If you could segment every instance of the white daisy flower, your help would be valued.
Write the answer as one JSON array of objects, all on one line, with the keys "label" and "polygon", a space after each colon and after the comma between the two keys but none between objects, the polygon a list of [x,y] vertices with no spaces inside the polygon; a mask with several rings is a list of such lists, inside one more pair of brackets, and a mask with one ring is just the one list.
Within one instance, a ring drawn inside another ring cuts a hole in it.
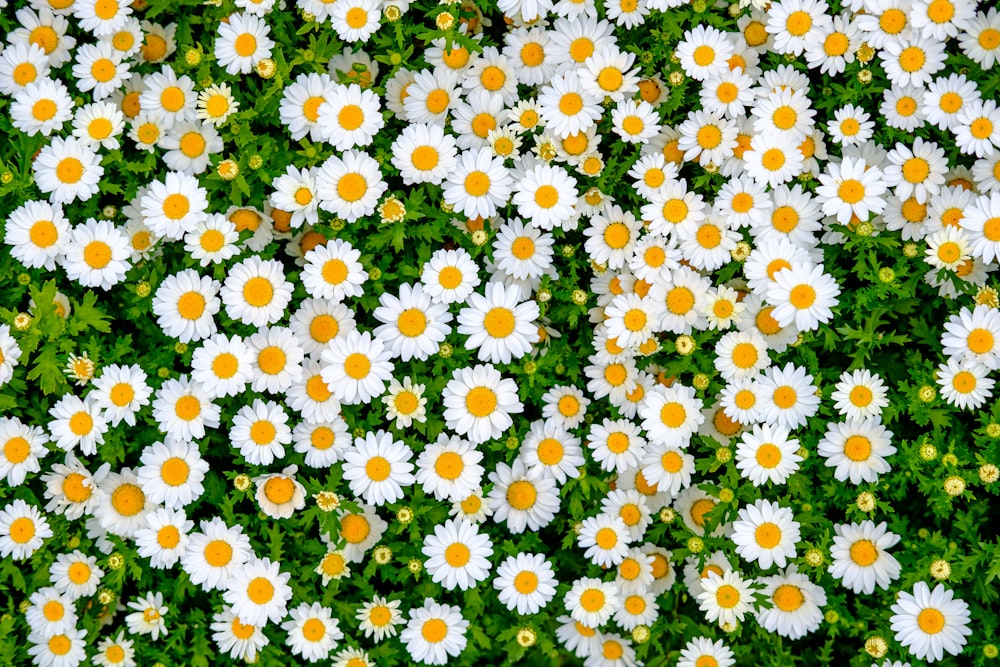
[{"label": "white daisy flower", "polygon": [[259,327],[274,323],[283,318],[285,310],[291,298],[292,284],[286,280],[282,264],[275,260],[265,260],[255,255],[230,268],[220,293],[228,316],[247,324]]},{"label": "white daisy flower", "polygon": [[27,268],[42,268],[48,271],[54,270],[57,262],[69,243],[71,227],[59,204],[53,205],[46,201],[29,200],[20,205],[8,215],[5,228],[4,243],[11,247],[11,255]]},{"label": "white daisy flower", "polygon": [[497,597],[508,609],[522,615],[538,613],[555,597],[557,583],[552,566],[543,554],[519,553],[515,556],[509,556],[498,565],[492,587],[498,591]]},{"label": "white daisy flower", "polygon": [[54,204],[70,203],[76,200],[87,201],[98,192],[98,184],[104,173],[104,168],[100,164],[99,156],[83,142],[74,137],[54,137],[48,145],[44,145],[32,165],[35,182],[40,191],[48,195],[49,201]]},{"label": "white daisy flower", "polygon": [[932,662],[942,659],[944,654],[959,655],[973,631],[969,626],[971,620],[968,604],[955,596],[953,591],[938,583],[932,591],[923,581],[915,583],[912,594],[903,590],[890,609],[893,613],[890,623],[896,639],[916,657]]},{"label": "white daisy flower", "polygon": [[517,397],[517,386],[514,380],[503,377],[491,364],[456,369],[442,391],[442,398],[445,409],[444,416],[447,426],[460,436],[466,436],[474,444],[479,444],[499,437],[514,423],[510,415],[522,413],[524,407]]},{"label": "white daisy flower", "polygon": [[781,507],[779,503],[757,500],[754,504],[745,506],[738,511],[738,519],[733,522],[733,534],[731,538],[736,546],[736,553],[747,562],[756,563],[763,570],[771,569],[772,563],[784,568],[787,560],[795,558],[797,542],[801,539],[799,523],[794,520],[793,513],[789,508]]},{"label": "white daisy flower", "polygon": [[840,580],[843,586],[857,593],[870,594],[875,591],[876,586],[886,590],[892,582],[900,576],[901,567],[898,561],[885,551],[899,542],[900,537],[888,531],[885,521],[877,525],[870,521],[865,521],[860,524],[838,524],[834,526],[835,534],[830,551],[832,562],[828,569],[833,578]]},{"label": "white daisy flower", "polygon": [[459,607],[437,603],[429,598],[425,598],[423,607],[418,607],[411,610],[407,624],[399,636],[410,657],[415,661],[432,665],[445,665],[453,657],[460,655],[467,645],[466,632],[470,623],[463,618]]},{"label": "white daisy flower", "polygon": [[367,503],[377,506],[395,502],[405,497],[401,487],[413,485],[415,479],[412,474],[413,466],[411,461],[413,453],[402,441],[394,440],[390,434],[382,430],[366,433],[365,438],[355,438],[354,448],[347,451],[344,458],[344,478],[348,480],[352,493],[361,498]]}]

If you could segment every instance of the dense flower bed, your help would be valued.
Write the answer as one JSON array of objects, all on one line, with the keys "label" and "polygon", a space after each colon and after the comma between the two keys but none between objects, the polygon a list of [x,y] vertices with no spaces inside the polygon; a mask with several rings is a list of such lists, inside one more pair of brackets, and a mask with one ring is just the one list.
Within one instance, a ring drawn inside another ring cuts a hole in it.
[{"label": "dense flower bed", "polygon": [[351,667],[435,664],[726,667],[733,665],[986,665],[998,663],[998,485],[1000,317],[996,274],[1000,252],[1000,12],[971,0],[718,0],[505,0],[460,4],[387,0],[0,0],[0,664],[48,667],[315,663]]}]

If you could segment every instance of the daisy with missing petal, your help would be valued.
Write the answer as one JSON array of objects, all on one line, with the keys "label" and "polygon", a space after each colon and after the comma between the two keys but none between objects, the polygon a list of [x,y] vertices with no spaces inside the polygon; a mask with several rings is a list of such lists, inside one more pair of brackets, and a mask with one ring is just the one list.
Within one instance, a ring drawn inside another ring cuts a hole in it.
[{"label": "daisy with missing petal", "polygon": [[834,112],[834,120],[828,124],[828,136],[837,143],[844,146],[862,145],[869,140],[874,133],[875,123],[863,108],[849,104]]},{"label": "daisy with missing petal", "polygon": [[700,608],[704,611],[709,622],[718,622],[719,626],[734,626],[741,622],[747,613],[754,614],[753,581],[744,579],[740,573],[734,570],[730,570],[721,575],[713,571],[702,581],[703,590],[697,597]]},{"label": "daisy with missing petal", "polygon": [[748,479],[757,487],[769,482],[776,484],[784,484],[790,476],[798,470],[802,457],[797,453],[800,447],[799,440],[790,437],[788,429],[779,426],[763,425],[753,425],[752,431],[743,433],[736,449],[736,466],[744,478]]},{"label": "daisy with missing petal", "polygon": [[755,330],[744,331],[736,331],[725,334],[717,343],[715,349],[716,358],[714,364],[724,379],[728,381],[745,379],[754,377],[770,363],[766,342],[761,334]]},{"label": "daisy with missing petal", "polygon": [[219,427],[220,407],[211,402],[210,397],[199,383],[191,381],[185,374],[179,378],[167,380],[158,389],[152,404],[153,415],[161,432],[180,440],[188,441],[205,437],[205,429]]},{"label": "daisy with missing petal", "polygon": [[508,609],[522,615],[539,613],[555,596],[557,583],[551,564],[542,554],[519,553],[515,556],[510,556],[499,564],[492,586],[498,591],[497,597]]},{"label": "daisy with missing petal", "polygon": [[401,487],[413,485],[415,479],[412,473],[413,465],[410,461],[414,453],[401,441],[394,441],[391,435],[385,431],[367,432],[364,438],[356,438],[354,448],[345,452],[344,478],[349,481],[351,491],[367,503],[377,506],[395,502],[405,497]]},{"label": "daisy with missing petal", "polygon": [[451,135],[446,134],[441,126],[434,124],[414,123],[406,126],[398,138],[393,142],[391,162],[400,172],[401,177],[406,185],[428,182],[440,185],[453,167],[457,159],[457,152],[455,140]]},{"label": "daisy with missing petal", "polygon": [[135,653],[133,646],[134,640],[126,639],[124,630],[120,630],[116,637],[106,637],[97,644],[97,652],[92,659],[95,665],[99,667],[135,667],[136,663],[134,659]]},{"label": "daisy with missing petal", "polygon": [[619,346],[625,348],[631,348],[639,345],[648,339],[652,334],[654,326],[658,324],[653,301],[648,298],[642,298],[633,292],[616,296],[605,309],[605,320],[608,336],[616,339]]},{"label": "daisy with missing petal", "polygon": [[766,599],[770,599],[772,607],[758,609],[757,620],[765,629],[793,640],[798,639],[818,629],[823,621],[823,614],[820,608],[826,605],[827,597],[824,589],[810,581],[804,574],[798,572],[794,564],[775,576],[765,577],[760,580],[764,587],[762,592]]},{"label": "daisy with missing petal", "polygon": [[76,200],[87,201],[98,192],[98,184],[104,173],[104,167],[100,165],[100,159],[97,153],[88,148],[85,143],[74,137],[54,137],[51,142],[42,147],[32,166],[35,182],[40,191],[48,195],[49,201],[54,204],[70,203]]},{"label": "daisy with missing petal", "polygon": [[468,218],[489,218],[496,214],[499,207],[507,203],[511,194],[513,183],[509,172],[505,166],[502,158],[494,157],[488,147],[464,151],[459,157],[455,165],[447,175],[444,184],[444,200]]},{"label": "daisy with missing petal", "polygon": [[620,607],[622,603],[621,592],[616,583],[603,581],[597,578],[582,578],[573,582],[571,587],[564,597],[564,605],[574,620],[589,628],[597,628],[604,624]]},{"label": "daisy with missing petal", "polygon": [[90,514],[103,493],[98,486],[110,471],[110,464],[105,463],[92,473],[71,453],[67,453],[64,463],[54,463],[50,472],[42,475],[41,480],[45,487],[44,494],[48,502],[45,507],[46,511],[64,515],[71,521],[78,519],[85,514]]},{"label": "daisy with missing petal", "polygon": [[316,185],[320,208],[337,216],[350,223],[375,212],[379,200],[388,187],[382,178],[379,166],[375,159],[366,153],[352,149],[344,153],[342,157],[332,156],[323,163],[316,176]]},{"label": "daisy with missing petal", "polygon": [[464,347],[470,350],[478,350],[477,356],[480,360],[495,363],[510,363],[512,359],[521,358],[531,350],[531,345],[537,338],[537,326],[535,322],[539,315],[538,305],[533,301],[521,302],[521,290],[515,286],[505,287],[500,281],[486,284],[485,297],[474,292],[469,299],[469,306],[461,310],[458,317],[458,333],[468,336]]},{"label": "daisy with missing petal", "polygon": [[517,217],[501,226],[493,242],[495,264],[501,270],[519,280],[527,280],[541,278],[552,266],[553,247],[554,241],[553,237],[540,231],[537,218],[530,224],[525,224]]},{"label": "daisy with missing petal", "polygon": [[[601,634],[595,629],[583,624],[569,616],[563,615],[557,618],[559,625],[556,629],[556,636],[564,647],[582,660],[602,653]],[[570,0],[560,0],[569,4]]]},{"label": "daisy with missing petal", "polygon": [[489,576],[491,565],[488,559],[493,553],[492,543],[488,536],[479,532],[478,525],[462,520],[451,519],[434,527],[434,533],[426,535],[423,542],[422,552],[427,558],[425,565],[434,582],[441,584],[447,590],[458,588],[464,591],[475,586]]},{"label": "daisy with missing petal", "polygon": [[446,665],[450,658],[459,656],[467,645],[466,632],[470,623],[463,618],[459,607],[437,603],[426,597],[423,606],[412,609],[406,626],[400,634],[400,638],[412,660],[430,665]]},{"label": "daisy with missing petal", "polygon": [[246,13],[234,13],[229,16],[229,20],[220,24],[214,47],[215,56],[219,65],[225,67],[228,74],[249,74],[261,59],[270,58],[271,50],[276,44],[269,38],[270,28],[265,19]]},{"label": "daisy with missing petal", "polygon": [[301,377],[286,390],[286,395],[288,406],[301,414],[305,421],[313,423],[333,420],[339,417],[341,409],[340,404],[322,378],[322,366],[314,357],[303,360]]},{"label": "daisy with missing petal", "polygon": [[736,545],[736,553],[748,562],[755,563],[762,569],[767,570],[774,564],[784,568],[788,559],[795,557],[797,543],[800,539],[800,524],[794,520],[792,511],[775,503],[757,499],[753,504],[740,509],[737,520],[733,522],[733,534],[731,538]]},{"label": "daisy with missing petal", "polygon": [[154,180],[140,200],[140,205],[144,223],[158,236],[174,240],[181,240],[187,232],[193,231],[198,223],[206,220],[208,204],[207,190],[200,186],[198,179],[194,175],[178,172],[168,172],[163,181]]},{"label": "daisy with missing petal", "polygon": [[175,275],[167,276],[157,289],[152,303],[153,311],[157,316],[157,323],[166,335],[175,338],[184,343],[201,340],[214,334],[216,330],[214,316],[219,310],[221,303],[218,297],[220,283],[206,276],[200,276],[194,269],[186,269]]},{"label": "daisy with missing petal", "polygon": [[980,12],[966,21],[959,38],[962,51],[985,71],[991,69],[1000,58],[1000,15],[996,8],[990,8],[985,12]]},{"label": "daisy with missing petal", "polygon": [[516,458],[511,466],[499,462],[495,471],[489,474],[489,480],[494,485],[489,494],[489,499],[495,508],[493,519],[496,523],[505,522],[509,531],[513,534],[520,534],[527,529],[537,531],[546,526],[553,520],[559,509],[560,502],[555,480],[538,468],[528,469],[520,458]]},{"label": "daisy with missing petal", "polygon": [[963,363],[953,358],[949,358],[946,363],[939,365],[937,382],[941,389],[942,398],[948,403],[964,410],[979,408],[991,397],[995,381],[988,377],[989,369],[981,364],[967,361]]},{"label": "daisy with missing petal", "polygon": [[357,612],[356,618],[360,623],[360,628],[364,633],[366,638],[372,638],[377,644],[388,637],[395,637],[398,632],[396,626],[404,623],[402,614],[399,610],[401,600],[391,600],[375,595],[370,602],[364,602]]},{"label": "daisy with missing petal", "polygon": [[223,599],[233,607],[233,612],[243,621],[254,624],[275,623],[281,622],[287,614],[287,605],[292,596],[292,591],[288,584],[291,575],[280,571],[280,563],[274,562],[267,558],[250,560],[240,568],[234,571],[223,592]]},{"label": "daisy with missing petal", "polygon": [[4,243],[11,247],[11,255],[27,268],[44,268],[47,272],[55,269],[57,260],[66,248],[70,237],[71,228],[60,205],[53,205],[46,201],[29,200],[22,204],[8,215],[5,228]]},{"label": "daisy with missing petal", "polygon": [[797,367],[789,362],[783,368],[772,367],[765,370],[760,379],[761,391],[761,409],[766,421],[790,429],[798,428],[806,423],[808,418],[818,411],[820,400],[815,394],[816,388],[813,384],[813,376],[807,373],[805,367]]},{"label": "daisy with missing petal", "polygon": [[260,327],[276,322],[283,318],[285,309],[291,298],[292,284],[286,280],[282,264],[275,260],[265,260],[256,255],[233,266],[229,271],[220,293],[228,316],[249,325]]},{"label": "daisy with missing petal", "polygon": [[514,423],[510,415],[522,413],[524,407],[517,397],[517,386],[513,380],[504,377],[490,364],[456,369],[442,392],[443,403],[445,407],[444,416],[447,426],[460,436],[467,436],[475,445],[498,437]]},{"label": "daisy with missing petal", "polygon": [[441,433],[435,442],[427,445],[417,459],[416,482],[421,484],[425,493],[431,494],[439,500],[448,500],[459,501],[468,497],[480,486],[484,470],[480,463],[484,456],[469,441]]},{"label": "daisy with missing petal", "polygon": [[762,394],[759,384],[756,379],[748,378],[729,382],[723,389],[719,397],[720,404],[727,417],[740,424],[753,424],[760,420],[760,410]]},{"label": "daisy with missing petal", "polygon": [[298,309],[292,314],[289,327],[293,335],[298,339],[307,355],[319,356],[331,340],[344,336],[350,331],[356,329],[353,311],[342,304],[324,299],[307,298],[300,303]]},{"label": "daisy with missing petal", "polygon": [[367,402],[381,395],[385,390],[387,381],[391,379],[393,367],[390,354],[379,337],[373,338],[369,332],[361,333],[355,330],[350,332],[343,338],[334,339],[322,353],[323,372],[322,378],[340,402],[347,405],[353,405]]},{"label": "daisy with missing petal", "polygon": [[252,465],[268,465],[276,459],[283,459],[285,452],[284,445],[291,443],[291,431],[287,423],[288,417],[278,404],[255,399],[252,405],[242,407],[233,418],[233,425],[229,435],[232,444]]},{"label": "daisy with missing petal", "polygon": [[938,583],[932,591],[923,581],[915,583],[912,594],[903,590],[891,608],[893,616],[889,619],[897,640],[919,659],[925,659],[930,663],[944,658],[944,654],[959,655],[973,632],[969,625],[971,620],[968,604],[955,596],[953,591]]}]

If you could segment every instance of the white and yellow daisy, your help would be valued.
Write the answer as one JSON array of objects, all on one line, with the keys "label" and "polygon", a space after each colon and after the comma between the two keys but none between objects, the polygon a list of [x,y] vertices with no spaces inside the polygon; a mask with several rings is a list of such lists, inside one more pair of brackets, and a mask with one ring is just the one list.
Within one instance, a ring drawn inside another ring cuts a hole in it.
[{"label": "white and yellow daisy", "polygon": [[87,144],[74,137],[54,137],[51,142],[42,147],[32,166],[36,184],[41,192],[47,194],[50,202],[54,204],[70,203],[75,200],[86,201],[98,192],[98,183],[103,176],[104,170],[96,153],[87,147]]},{"label": "white and yellow daisy", "polygon": [[893,613],[890,623],[896,639],[916,657],[932,662],[942,659],[945,653],[958,656],[974,631],[968,626],[971,620],[968,603],[954,596],[954,592],[939,582],[932,590],[922,581],[915,584],[912,593],[902,591],[890,609]]},{"label": "white and yellow daisy", "polygon": [[830,551],[832,562],[828,568],[831,575],[836,579],[840,580],[843,586],[857,593],[871,594],[877,587],[887,589],[892,582],[900,576],[901,568],[900,563],[886,551],[898,543],[900,536],[888,531],[886,523],[882,522],[877,525],[871,521],[865,521],[860,524],[838,524],[834,525],[835,533]]}]

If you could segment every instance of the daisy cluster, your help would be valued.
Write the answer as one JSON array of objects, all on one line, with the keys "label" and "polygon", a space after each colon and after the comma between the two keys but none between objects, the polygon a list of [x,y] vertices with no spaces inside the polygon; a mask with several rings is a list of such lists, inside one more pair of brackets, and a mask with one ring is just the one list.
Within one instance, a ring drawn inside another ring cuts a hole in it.
[{"label": "daisy cluster", "polygon": [[582,661],[587,667],[832,664],[984,664],[998,656],[997,549],[977,532],[995,511],[1000,411],[992,397],[1000,359],[1000,108],[1000,12],[968,0],[719,0],[519,0],[458,4],[393,0],[210,0],[196,13],[167,0],[0,0],[0,127],[7,142],[0,149],[0,588],[7,600],[0,651],[11,663],[55,667],[217,663],[372,665]]}]

